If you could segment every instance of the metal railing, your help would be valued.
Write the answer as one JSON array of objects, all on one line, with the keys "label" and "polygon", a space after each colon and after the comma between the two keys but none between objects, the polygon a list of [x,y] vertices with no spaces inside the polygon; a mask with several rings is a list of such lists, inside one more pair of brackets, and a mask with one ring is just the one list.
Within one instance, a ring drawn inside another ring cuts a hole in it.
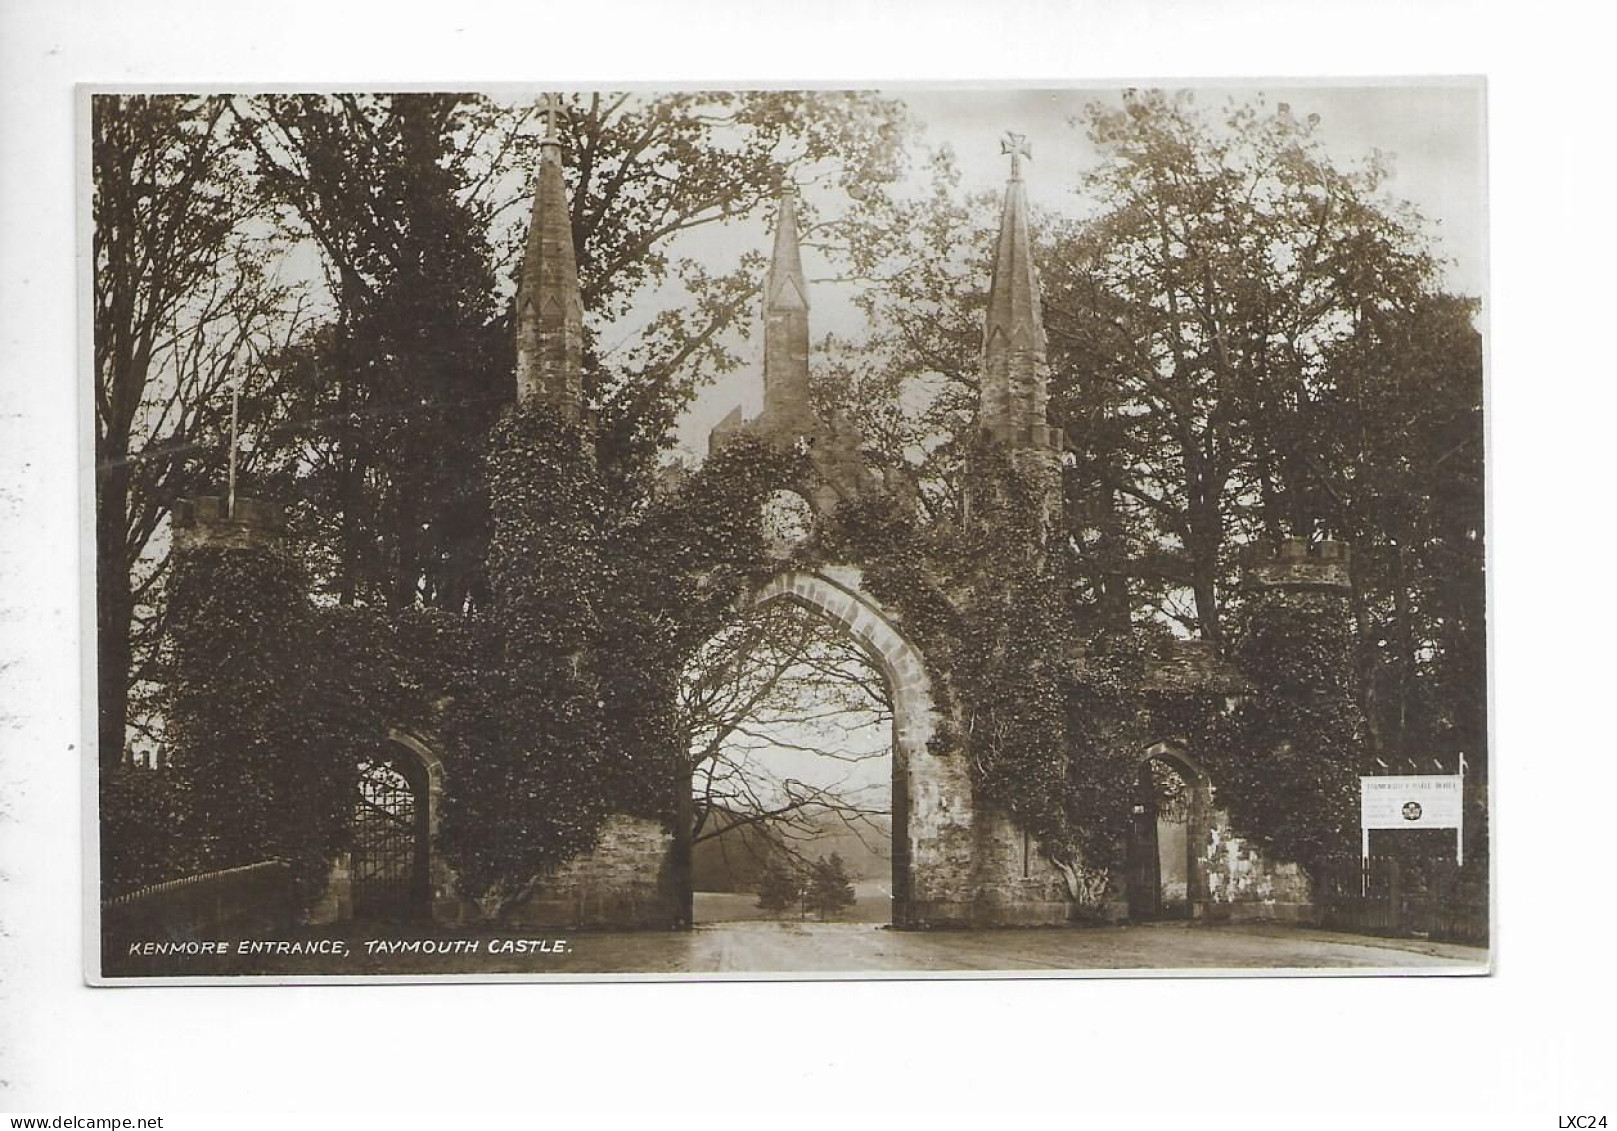
[{"label": "metal railing", "polygon": [[101,934],[106,945],[135,940],[182,940],[212,936],[222,932],[248,933],[290,927],[294,917],[294,896],[290,866],[285,861],[273,860],[184,877],[104,900],[101,906]]},{"label": "metal railing", "polygon": [[1402,858],[1387,856],[1336,858],[1319,867],[1313,895],[1321,926],[1348,930],[1486,944],[1489,937],[1489,909],[1485,866],[1469,861],[1463,867],[1450,857]]}]

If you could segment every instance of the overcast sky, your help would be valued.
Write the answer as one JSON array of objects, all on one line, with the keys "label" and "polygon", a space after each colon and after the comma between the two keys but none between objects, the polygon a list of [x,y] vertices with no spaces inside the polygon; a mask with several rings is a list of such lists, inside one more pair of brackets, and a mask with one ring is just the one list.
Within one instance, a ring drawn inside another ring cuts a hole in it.
[{"label": "overcast sky", "polygon": [[[1212,108],[1229,98],[1247,102],[1261,96],[1271,107],[1285,101],[1298,118],[1319,114],[1318,138],[1338,165],[1355,165],[1377,148],[1391,160],[1392,173],[1383,186],[1387,196],[1413,203],[1432,223],[1431,231],[1452,291],[1477,296],[1484,294],[1486,274],[1484,91],[1479,80],[1376,85],[1259,85],[1248,82],[1198,85],[1196,102]],[[953,148],[965,193],[1000,189],[1008,173],[999,141],[1009,129],[1027,136],[1034,155],[1026,173],[1030,204],[1066,215],[1084,216],[1091,210],[1076,190],[1082,175],[1100,160],[1074,118],[1093,99],[1120,100],[1120,88],[1016,89],[988,86],[887,91],[905,102],[922,128],[922,145]],[[744,362],[738,371],[704,391],[679,427],[680,446],[691,456],[705,452],[707,431],[738,403],[751,416],[761,407],[761,333],[738,347]],[[828,330],[857,337],[861,327],[850,289],[831,282],[832,266],[806,248],[804,268],[811,281],[811,332],[816,340]],[[718,267],[747,248],[769,249],[767,219],[706,233],[687,250]],[[919,194],[925,188],[927,169],[917,153],[906,188]]]}]

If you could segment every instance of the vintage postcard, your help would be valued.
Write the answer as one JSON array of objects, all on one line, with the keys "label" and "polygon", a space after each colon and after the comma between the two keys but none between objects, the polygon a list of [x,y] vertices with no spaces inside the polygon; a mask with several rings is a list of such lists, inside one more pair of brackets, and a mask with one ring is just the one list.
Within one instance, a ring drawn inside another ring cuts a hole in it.
[{"label": "vintage postcard", "polygon": [[1491,940],[1484,440],[1486,233],[1483,83],[1449,80],[833,89],[82,90],[86,509],[93,510],[96,682],[87,755],[89,980],[101,984],[333,980],[1024,976],[1181,972],[1487,972]]}]

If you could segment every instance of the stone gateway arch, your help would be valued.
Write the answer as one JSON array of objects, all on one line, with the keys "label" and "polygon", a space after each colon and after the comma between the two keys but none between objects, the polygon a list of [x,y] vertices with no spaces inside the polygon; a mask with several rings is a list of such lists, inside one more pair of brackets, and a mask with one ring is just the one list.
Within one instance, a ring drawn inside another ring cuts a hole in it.
[{"label": "stone gateway arch", "polygon": [[971,788],[962,759],[939,756],[931,747],[940,724],[925,660],[878,603],[861,589],[859,571],[852,567],[828,567],[812,572],[783,572],[753,594],[748,605],[759,609],[780,601],[794,603],[835,623],[860,645],[888,685],[892,704],[892,920],[895,926],[907,927],[965,920],[972,892],[971,849],[973,814]]},{"label": "stone gateway arch", "polygon": [[[1064,924],[1081,915],[1118,917],[1161,900],[1128,897],[1124,876],[1079,876],[1071,862],[1057,863],[1003,811],[984,801],[965,750],[955,748],[961,720],[945,718],[940,677],[895,608],[884,605],[864,583],[860,561],[796,564],[786,546],[777,571],[744,598],[739,613],[787,601],[828,620],[856,642],[887,682],[892,704],[892,925],[905,928]],[[857,427],[841,416],[821,419],[809,393],[809,290],[801,264],[795,194],[789,186],[780,195],[764,296],[763,409],[750,420],[737,407],[710,434],[711,452],[745,435],[805,455],[808,472],[793,487],[810,530],[850,502],[877,496],[913,511],[917,489],[906,468],[872,458]],[[1041,553],[1057,553],[1063,506],[1061,433],[1047,417],[1046,341],[1022,172],[1025,144],[1013,138],[983,328],[976,428],[1033,490]],[[690,881],[679,838],[666,821],[619,812],[606,817],[594,848],[537,877],[521,901],[503,908],[506,923],[532,927],[659,928],[687,925]],[[586,427],[581,401],[582,311],[560,142],[552,132],[542,143],[533,214],[516,302],[518,406],[542,406]],[[1307,915],[1308,887],[1294,865],[1267,861],[1232,831],[1217,798],[1218,782],[1196,769],[1184,886],[1194,916]],[[386,735],[418,780],[413,801],[426,842],[420,872],[432,884],[419,903],[439,923],[475,922],[481,910],[458,895],[436,841],[440,797],[455,790],[455,754],[420,729]],[[1349,589],[1346,547],[1289,543],[1255,559],[1248,577],[1268,594],[1305,593],[1311,601],[1344,599]],[[254,553],[278,541],[283,523],[273,507],[243,499],[228,507],[199,499],[176,519],[178,551],[207,546]],[[1141,686],[1240,698],[1244,679],[1209,645],[1186,640],[1148,667]],[[1117,747],[1195,767],[1197,752],[1146,722],[1141,733],[1115,734]],[[316,914],[341,918],[343,901],[327,899]],[[1049,662],[1078,672],[1084,657],[1059,655]]]}]

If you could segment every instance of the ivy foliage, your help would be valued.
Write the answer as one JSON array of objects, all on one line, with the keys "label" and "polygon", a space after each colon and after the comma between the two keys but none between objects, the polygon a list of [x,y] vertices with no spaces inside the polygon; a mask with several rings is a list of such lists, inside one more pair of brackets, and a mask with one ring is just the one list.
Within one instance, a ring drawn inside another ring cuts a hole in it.
[{"label": "ivy foliage", "polygon": [[974,437],[966,458],[970,520],[961,524],[923,526],[896,499],[880,494],[842,504],[822,527],[817,552],[826,559],[859,563],[866,588],[894,615],[925,658],[941,723],[932,740],[936,754],[967,757],[978,793],[1038,838],[1046,852],[1064,860],[1072,856],[1074,802],[1066,728],[1076,630],[1070,611],[1062,555],[1047,548],[1046,511],[1054,469],[1018,456],[986,436]]},{"label": "ivy foliage", "polygon": [[967,476],[969,519],[964,551],[972,569],[962,645],[954,663],[964,710],[966,748],[983,798],[1008,813],[1052,852],[1068,840],[1066,708],[1074,629],[1065,598],[1059,548],[1052,549],[1044,524],[1051,484],[1050,468],[981,435],[970,452]]},{"label": "ivy foliage", "polygon": [[1351,852],[1357,831],[1358,773],[1365,737],[1365,721],[1354,686],[1356,638],[1344,594],[1266,591],[1250,594],[1242,609],[1242,631],[1231,654],[1251,683],[1253,691],[1239,702],[1209,752],[1208,765],[1233,824],[1280,857],[1310,866],[1331,855]]},{"label": "ivy foliage", "polygon": [[1164,637],[1139,632],[1102,634],[1088,642],[1081,669],[1074,675],[1067,704],[1066,826],[1055,846],[1066,858],[1097,870],[1117,871],[1126,863],[1131,827],[1131,810],[1143,749],[1155,739],[1172,737],[1201,753],[1202,744],[1189,739],[1200,698],[1144,691],[1150,667],[1171,643]]},{"label": "ivy foliage", "polygon": [[822,527],[817,552],[823,559],[858,562],[869,591],[894,613],[927,660],[943,725],[933,740],[939,753],[958,752],[967,758],[979,793],[1033,835],[1052,862],[1105,877],[1119,874],[1128,857],[1132,807],[1146,749],[1160,741],[1180,747],[1213,778],[1216,805],[1228,811],[1235,829],[1276,856],[1308,865],[1352,847],[1356,778],[1365,728],[1355,698],[1352,631],[1345,594],[1268,591],[1238,601],[1225,652],[1250,687],[1233,701],[1225,690],[1166,686],[1151,674],[1170,657],[1175,643],[1166,628],[1106,626],[1086,632],[1079,572],[1065,546],[1047,540],[1043,524],[1052,471],[977,436],[965,460],[969,521],[958,525],[922,527],[889,497],[875,496],[843,504]]},{"label": "ivy foliage", "polygon": [[179,808],[172,770],[161,767],[146,767],[127,762],[100,771],[99,787],[100,839],[102,897],[109,898],[176,877],[185,870],[180,862],[182,847],[178,837]]},{"label": "ivy foliage", "polygon": [[495,910],[516,900],[548,869],[594,846],[606,815],[620,811],[673,823],[687,782],[676,714],[677,679],[695,649],[722,625],[767,560],[756,516],[764,498],[789,477],[794,457],[753,441],[739,441],[717,454],[682,486],[647,499],[608,487],[598,473],[586,431],[544,407],[509,412],[491,436],[488,474],[495,522],[488,567],[493,595],[492,613],[480,627],[486,651],[476,676],[457,691],[446,714],[445,737],[455,762],[445,807],[443,846],[465,892]]},{"label": "ivy foliage", "polygon": [[889,494],[869,494],[842,502],[832,514],[820,517],[812,543],[805,547],[803,565],[811,567],[827,562],[855,563],[861,568],[863,586],[898,620],[904,633],[917,647],[926,665],[941,724],[932,741],[940,754],[959,746],[954,717],[952,658],[966,629],[953,590],[960,547],[957,531],[918,524],[913,512]]},{"label": "ivy foliage", "polygon": [[1353,683],[1355,642],[1345,593],[1290,591],[1247,594],[1226,653],[1247,684],[1241,695],[1195,688],[1165,689],[1150,678],[1151,668],[1166,658],[1173,641],[1136,629],[1128,634],[1104,633],[1092,640],[1071,689],[1068,720],[1069,842],[1093,866],[1117,869],[1126,861],[1130,832],[1129,807],[1141,773],[1144,750],[1160,741],[1179,748],[1210,777],[1216,807],[1228,813],[1233,829],[1275,857],[1313,867],[1328,856],[1351,851],[1356,830],[1357,774],[1364,741],[1364,725]]},{"label": "ivy foliage", "polygon": [[1248,597],[1227,647],[1252,686],[1233,708],[1221,692],[1163,689],[1149,677],[1173,641],[1140,629],[1082,637],[1069,555],[1047,529],[1052,468],[979,437],[969,457],[969,522],[923,526],[899,497],[877,492],[843,501],[787,563],[771,557],[758,516],[767,496],[809,474],[804,456],[743,435],[713,454],[698,472],[645,494],[606,485],[585,428],[541,407],[508,412],[489,439],[488,476],[494,524],[489,556],[490,607],[472,614],[313,607],[294,559],[285,552],[189,551],[176,574],[170,615],[175,691],[169,708],[181,843],[191,845],[187,867],[225,867],[278,855],[293,860],[310,895],[345,842],[356,763],[396,726],[440,737],[448,766],[439,845],[465,893],[494,914],[520,899],[547,870],[593,847],[607,815],[621,811],[674,823],[690,778],[676,714],[678,674],[771,571],[849,561],[926,658],[940,717],[935,752],[967,758],[978,795],[1032,833],[1054,863],[1106,877],[1126,861],[1130,807],[1146,747],[1159,740],[1180,743],[1210,775],[1237,828],[1279,856],[1307,864],[1343,847],[1352,830],[1353,777],[1364,726],[1352,691],[1354,635],[1344,600],[1331,593],[1261,592]]},{"label": "ivy foliage", "polygon": [[428,609],[388,613],[366,608],[313,606],[307,598],[305,573],[295,557],[282,547],[189,549],[179,555],[170,596],[165,710],[169,761],[160,771],[128,768],[105,782],[109,845],[119,854],[108,883],[126,889],[196,871],[224,868],[278,858],[287,860],[306,899],[324,890],[331,857],[346,847],[358,765],[361,758],[383,752],[390,729],[432,733],[435,702],[477,683],[476,634],[461,619]]},{"label": "ivy foliage", "polygon": [[[183,874],[279,857],[293,860],[307,899],[323,889],[331,858],[345,848],[358,762],[380,751],[395,727],[440,740],[448,767],[438,848],[456,873],[460,890],[494,914],[519,899],[546,870],[592,847],[609,812],[625,812],[673,822],[685,782],[675,684],[689,657],[731,617],[738,601],[770,566],[757,516],[765,496],[802,473],[801,457],[746,438],[728,446],[677,487],[642,498],[604,487],[585,430],[546,408],[509,412],[490,437],[487,472],[495,508],[488,568],[493,601],[473,614],[313,605],[298,560],[283,548],[189,549],[180,554],[170,601],[168,730],[173,768],[105,776],[109,892]],[[158,848],[134,830],[171,829]]]},{"label": "ivy foliage", "polygon": [[330,857],[343,840],[355,767],[342,748],[330,745],[311,705],[320,667],[307,662],[316,652],[303,572],[295,558],[280,546],[247,552],[209,546],[184,553],[169,587],[169,640],[172,672],[165,712],[174,786],[177,865],[213,869],[250,864],[271,858],[285,859],[306,895],[323,889]]},{"label": "ivy foliage", "polygon": [[508,412],[490,436],[487,475],[495,508],[487,569],[497,614],[486,623],[488,653],[478,679],[455,699],[446,722],[445,739],[455,750],[453,784],[444,802],[443,847],[458,873],[463,891],[495,909],[513,901],[543,870],[591,847],[610,803],[602,786],[608,759],[601,644],[605,611],[602,596],[602,493],[584,430],[549,409]]}]

